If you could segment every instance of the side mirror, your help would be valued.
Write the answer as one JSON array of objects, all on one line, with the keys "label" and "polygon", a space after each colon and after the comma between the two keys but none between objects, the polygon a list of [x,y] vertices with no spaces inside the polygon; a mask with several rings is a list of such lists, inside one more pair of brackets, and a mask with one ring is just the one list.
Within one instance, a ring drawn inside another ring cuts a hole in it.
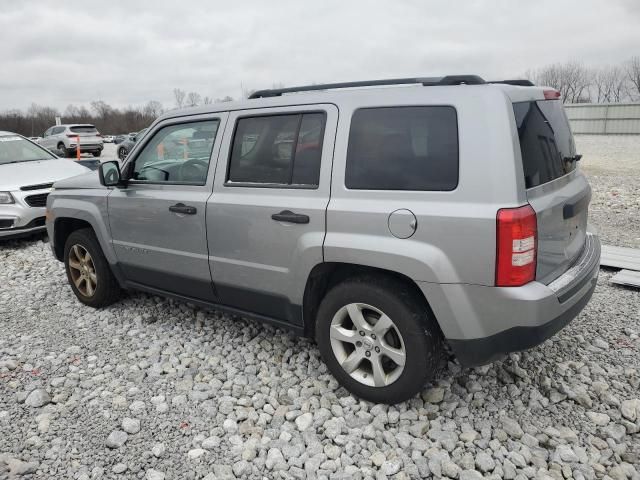
[{"label": "side mirror", "polygon": [[99,178],[101,185],[109,187],[122,185],[122,181],[119,163],[116,161],[109,161],[100,164],[99,169]]}]

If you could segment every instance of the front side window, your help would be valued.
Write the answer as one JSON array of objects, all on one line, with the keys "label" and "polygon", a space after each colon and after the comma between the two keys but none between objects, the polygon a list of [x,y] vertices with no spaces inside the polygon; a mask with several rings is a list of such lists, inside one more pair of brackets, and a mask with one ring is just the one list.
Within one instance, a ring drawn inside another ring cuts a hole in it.
[{"label": "front side window", "polygon": [[282,185],[297,185],[314,187],[318,185],[325,123],[325,113],[305,113],[241,118],[237,121],[227,178],[227,184],[242,183]]},{"label": "front side window", "polygon": [[455,108],[446,106],[412,106],[410,107],[388,107],[359,109],[353,114],[349,136],[345,176],[345,186],[350,189],[389,190],[444,191],[456,189],[459,167],[457,118]]},{"label": "front side window", "polygon": [[167,126],[160,129],[146,145],[136,158],[131,178],[137,182],[166,183],[204,185],[206,182],[211,155],[219,124],[219,120],[215,119]]}]

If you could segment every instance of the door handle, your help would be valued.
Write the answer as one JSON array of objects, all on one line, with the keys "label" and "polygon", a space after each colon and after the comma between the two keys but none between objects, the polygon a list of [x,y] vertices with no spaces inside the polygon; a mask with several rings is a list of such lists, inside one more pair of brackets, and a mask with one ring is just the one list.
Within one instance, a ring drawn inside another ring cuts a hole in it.
[{"label": "door handle", "polygon": [[169,211],[176,213],[182,214],[193,215],[197,213],[197,209],[196,208],[192,206],[188,206],[182,203],[178,203],[169,207]]},{"label": "door handle", "polygon": [[297,214],[288,210],[284,210],[279,213],[274,214],[270,217],[274,220],[284,222],[300,224],[307,224],[310,220],[309,216],[302,214]]}]

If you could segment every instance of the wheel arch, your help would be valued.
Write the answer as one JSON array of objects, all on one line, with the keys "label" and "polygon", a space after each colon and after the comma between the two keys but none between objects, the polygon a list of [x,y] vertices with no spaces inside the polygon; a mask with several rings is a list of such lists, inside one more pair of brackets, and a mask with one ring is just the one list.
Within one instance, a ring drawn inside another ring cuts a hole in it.
[{"label": "wheel arch", "polygon": [[430,316],[434,319],[438,329],[442,330],[428,300],[414,280],[407,276],[398,272],[381,268],[364,265],[339,262],[324,262],[314,266],[307,279],[304,292],[303,303],[304,336],[314,338],[316,316],[320,303],[329,289],[347,279],[364,275],[378,275],[393,279],[405,285],[418,298],[424,302]]}]

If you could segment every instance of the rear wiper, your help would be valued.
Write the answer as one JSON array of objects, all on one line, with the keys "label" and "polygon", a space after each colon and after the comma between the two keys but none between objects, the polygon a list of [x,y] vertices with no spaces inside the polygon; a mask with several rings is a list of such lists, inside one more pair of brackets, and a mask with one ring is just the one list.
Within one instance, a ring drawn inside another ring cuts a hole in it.
[{"label": "rear wiper", "polygon": [[582,157],[582,155],[580,154],[575,154],[575,155],[571,157],[567,156],[563,158],[564,161],[571,162],[579,162]]}]

